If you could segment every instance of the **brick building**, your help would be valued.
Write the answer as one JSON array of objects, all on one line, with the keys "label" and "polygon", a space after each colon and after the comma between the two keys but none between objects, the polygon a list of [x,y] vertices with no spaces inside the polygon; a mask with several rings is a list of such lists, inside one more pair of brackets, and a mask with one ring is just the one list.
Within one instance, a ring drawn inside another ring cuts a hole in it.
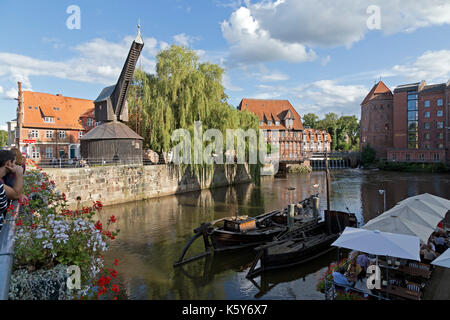
[{"label": "brick building", "polygon": [[[95,118],[92,113],[94,109],[93,101],[82,99],[66,97],[59,94],[55,95],[28,91],[22,91],[20,82],[19,85],[18,110],[18,119],[22,120],[17,122],[16,137],[16,146],[19,142],[20,150],[26,155],[37,162],[46,161],[50,161],[54,158],[58,159],[63,158],[71,159],[80,158],[80,137],[95,126]],[[90,125],[89,119],[93,119],[94,122]]]},{"label": "brick building", "polygon": [[393,144],[393,95],[390,89],[380,80],[372,89],[361,104],[361,127],[360,152],[368,144],[376,150],[377,156],[379,158],[386,158],[388,148],[392,148]]},{"label": "brick building", "polygon": [[[322,131],[311,129],[304,129],[302,122],[301,117],[288,100],[270,100],[248,99],[243,99],[238,108],[240,111],[247,110],[257,115],[260,125],[260,129],[264,131],[265,138],[268,144],[272,144],[279,148],[280,152],[280,161],[293,162],[301,162],[307,159],[307,152],[324,152],[326,147],[330,150],[331,136],[327,133]],[[278,137],[279,141],[274,141],[276,129],[278,132]]]},{"label": "brick building", "polygon": [[[361,149],[368,143],[376,150],[378,158],[384,158],[392,162],[450,162],[449,147],[449,132],[450,82],[431,85],[427,85],[425,81],[422,82],[397,86],[392,95],[392,99],[388,98],[387,87],[379,90],[385,92],[383,96],[371,98],[372,91],[377,91],[376,87],[380,88],[380,83],[375,86],[361,105]],[[379,126],[383,124],[381,118],[384,111],[387,125],[391,125],[383,132],[379,130]],[[393,106],[392,108],[386,108],[386,104]],[[378,130],[374,130],[377,125]]]}]

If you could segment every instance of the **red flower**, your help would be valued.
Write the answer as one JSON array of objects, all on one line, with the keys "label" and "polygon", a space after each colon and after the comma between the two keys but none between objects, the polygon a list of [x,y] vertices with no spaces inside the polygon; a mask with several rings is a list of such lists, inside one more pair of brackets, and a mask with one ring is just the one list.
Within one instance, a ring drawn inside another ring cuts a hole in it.
[{"label": "red flower", "polygon": [[90,208],[86,207],[84,208],[83,209],[83,213],[85,214],[89,214],[90,212]]},{"label": "red flower", "polygon": [[101,202],[100,201],[96,201],[94,204],[94,209],[98,210],[102,210],[103,206]]},{"label": "red flower", "polygon": [[13,211],[14,209],[14,205],[11,204],[8,208],[7,211]]},{"label": "red flower", "polygon": [[118,273],[117,271],[113,269],[109,269],[110,273],[113,279],[114,278],[115,279],[117,277]]},{"label": "red flower", "polygon": [[98,222],[95,224],[95,227],[96,229],[101,231],[103,228],[102,223],[101,225],[100,221],[96,221]]},{"label": "red flower", "polygon": [[118,266],[119,261],[116,259],[114,261],[114,265],[117,266]]},{"label": "red flower", "polygon": [[32,224],[31,226],[31,230],[33,230],[37,228],[37,224]]},{"label": "red flower", "polygon": [[66,197],[65,193],[62,193],[62,197],[64,201],[66,201]]},{"label": "red flower", "polygon": [[110,217],[109,221],[112,223],[118,222],[117,221],[117,220],[115,216],[114,215]]},{"label": "red flower", "polygon": [[118,293],[120,290],[118,286],[117,285],[113,285],[112,287],[112,291]]},{"label": "red flower", "polygon": [[22,219],[18,219],[16,222],[16,226],[23,226],[23,224]]}]

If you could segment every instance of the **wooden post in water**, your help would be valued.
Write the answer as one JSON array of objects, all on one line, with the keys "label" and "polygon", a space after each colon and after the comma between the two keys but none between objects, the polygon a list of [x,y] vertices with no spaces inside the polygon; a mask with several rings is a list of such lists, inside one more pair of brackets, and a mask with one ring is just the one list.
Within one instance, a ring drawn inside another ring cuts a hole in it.
[{"label": "wooden post in water", "polygon": [[288,220],[288,229],[291,230],[294,225],[295,208],[293,203],[289,205]]}]

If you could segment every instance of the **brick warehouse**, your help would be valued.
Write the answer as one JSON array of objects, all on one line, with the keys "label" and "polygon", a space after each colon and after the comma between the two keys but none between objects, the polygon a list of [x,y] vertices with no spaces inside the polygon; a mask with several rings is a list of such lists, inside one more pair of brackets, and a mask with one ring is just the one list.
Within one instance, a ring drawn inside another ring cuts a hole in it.
[{"label": "brick warehouse", "polygon": [[449,145],[449,126],[450,116],[449,112],[450,102],[450,82],[431,85],[427,85],[425,81],[398,86],[393,93],[381,80],[371,90],[361,105],[361,137],[360,150],[369,144],[377,151],[377,158],[386,159],[391,162],[450,162]]}]

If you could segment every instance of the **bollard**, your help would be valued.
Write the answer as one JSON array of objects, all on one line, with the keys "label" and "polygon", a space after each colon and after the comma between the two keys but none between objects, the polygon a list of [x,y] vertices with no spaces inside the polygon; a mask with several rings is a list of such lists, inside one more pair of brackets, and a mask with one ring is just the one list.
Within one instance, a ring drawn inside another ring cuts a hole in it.
[{"label": "bollard", "polygon": [[288,228],[291,229],[294,225],[295,208],[296,207],[292,204],[289,205],[288,220]]},{"label": "bollard", "polygon": [[313,200],[313,215],[316,220],[319,216],[319,199],[318,197],[314,197]]}]

